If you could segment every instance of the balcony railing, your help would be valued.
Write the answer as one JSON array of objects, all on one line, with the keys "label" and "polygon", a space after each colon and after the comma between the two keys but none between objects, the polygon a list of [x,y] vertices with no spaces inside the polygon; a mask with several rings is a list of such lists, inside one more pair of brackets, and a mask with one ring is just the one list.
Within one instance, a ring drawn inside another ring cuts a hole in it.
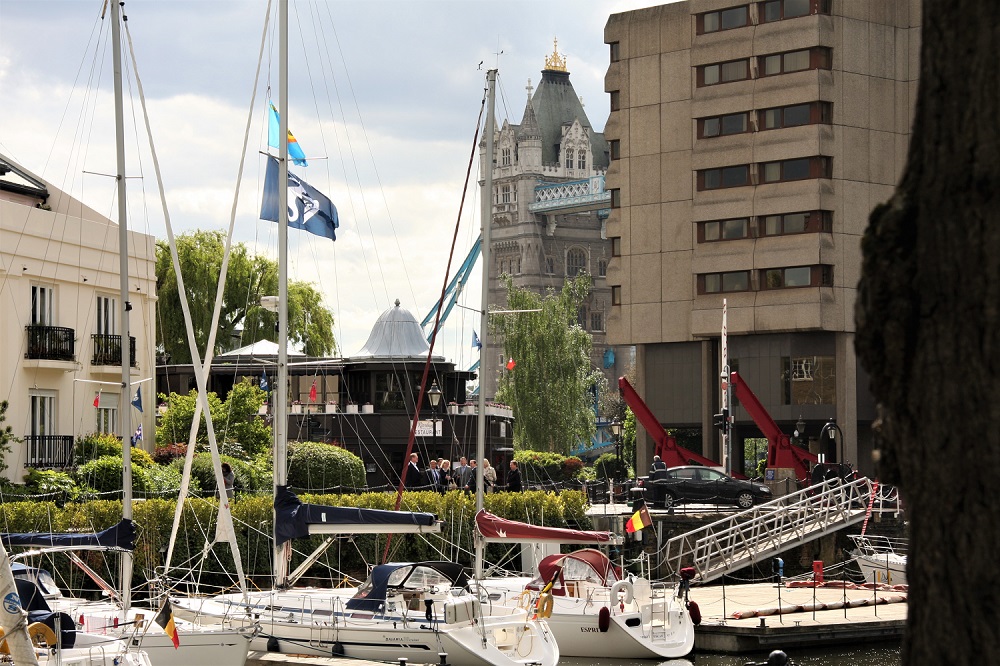
[{"label": "balcony railing", "polygon": [[27,449],[26,468],[46,469],[71,467],[73,462],[74,438],[70,435],[26,435],[24,439]]},{"label": "balcony railing", "polygon": [[75,361],[75,329],[59,327],[30,325],[26,326],[27,344],[25,355],[25,359]]},{"label": "balcony railing", "polygon": [[[99,334],[92,334],[94,351],[91,365],[100,365],[107,366],[122,365],[121,335]],[[136,337],[129,336],[130,356],[130,367],[136,367]]]}]

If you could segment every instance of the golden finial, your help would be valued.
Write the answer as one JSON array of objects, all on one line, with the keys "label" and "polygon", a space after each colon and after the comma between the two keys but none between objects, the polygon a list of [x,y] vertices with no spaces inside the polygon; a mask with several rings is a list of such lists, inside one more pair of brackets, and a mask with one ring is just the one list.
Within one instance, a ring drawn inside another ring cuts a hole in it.
[{"label": "golden finial", "polygon": [[558,53],[558,42],[557,38],[554,38],[554,47],[552,55],[545,58],[546,69],[554,71],[567,71],[566,65],[567,65],[565,56]]}]

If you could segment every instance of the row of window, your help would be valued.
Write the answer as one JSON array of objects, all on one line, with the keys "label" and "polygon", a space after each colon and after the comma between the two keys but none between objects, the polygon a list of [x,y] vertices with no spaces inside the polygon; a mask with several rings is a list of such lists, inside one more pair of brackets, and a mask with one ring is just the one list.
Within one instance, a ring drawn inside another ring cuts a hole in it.
[{"label": "row of window", "polygon": [[[576,151],[577,159],[577,169],[583,170],[587,168],[587,154],[585,150]],[[574,160],[574,150],[567,150],[565,156],[565,169],[572,169]]]},{"label": "row of window", "polygon": [[[598,332],[602,332],[605,330],[604,325],[604,314],[602,310],[591,310],[588,318],[588,312],[587,307],[583,306],[578,309],[577,324],[583,329]],[[588,323],[590,324],[588,329]]]},{"label": "row of window", "polygon": [[[51,436],[58,435],[57,429],[56,392],[36,389],[29,394],[29,411],[28,434],[32,436]],[[96,432],[115,434],[118,429],[118,408],[119,394],[102,391],[96,404],[96,415],[95,428]]]},{"label": "row of window", "polygon": [[740,134],[752,131],[762,131],[814,124],[830,124],[832,120],[832,103],[818,101],[752,111],[748,111],[697,119],[697,137],[700,139]]},{"label": "row of window", "polygon": [[508,184],[506,184],[500,187],[494,189],[494,204],[502,204],[517,203],[517,190]]},{"label": "row of window", "polygon": [[697,171],[697,190],[702,191],[771,183],[832,177],[832,158],[825,156],[808,157],[753,164],[735,165],[701,170]]},{"label": "row of window", "polygon": [[696,87],[703,87],[744,80],[778,75],[801,71],[820,69],[832,69],[832,49],[825,47],[812,47],[812,48],[740,59],[726,62],[709,64],[696,67]]},{"label": "row of window", "polygon": [[[587,271],[587,260],[586,253],[582,250],[575,248],[566,253],[566,276],[574,277]],[[519,275],[521,271],[521,257],[514,255],[497,257],[499,273],[505,273],[509,275]],[[545,256],[545,274],[555,275],[555,259],[551,256]],[[604,278],[607,273],[607,260],[601,257],[597,264],[597,275]]]},{"label": "row of window", "polygon": [[697,227],[697,238],[699,243],[772,236],[790,235],[808,233],[832,232],[832,211],[818,210],[816,211],[801,212],[698,222]]},{"label": "row of window", "polygon": [[807,266],[770,268],[753,271],[749,270],[702,274],[697,275],[697,294],[702,295],[709,294],[769,290],[808,287],[833,287],[833,265],[814,265]]},{"label": "row of window", "polygon": [[[758,22],[763,23],[772,22],[816,14],[830,14],[830,0],[766,0],[756,3]],[[702,13],[696,16],[696,34],[704,34],[750,26],[750,4],[725,9]]]},{"label": "row of window", "polygon": [[[55,295],[55,288],[43,285],[31,285],[31,302],[30,325],[35,326],[56,326],[54,313]],[[96,300],[96,334],[101,335],[112,335],[116,333],[117,299],[111,296],[97,295]]]}]

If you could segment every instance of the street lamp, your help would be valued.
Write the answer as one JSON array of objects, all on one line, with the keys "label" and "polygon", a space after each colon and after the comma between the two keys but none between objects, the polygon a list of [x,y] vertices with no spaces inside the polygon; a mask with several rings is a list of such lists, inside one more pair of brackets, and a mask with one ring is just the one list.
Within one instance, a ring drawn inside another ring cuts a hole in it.
[{"label": "street lamp", "polygon": [[805,433],[806,424],[802,418],[801,413],[799,418],[795,425],[796,429],[794,434],[800,446],[804,437]]},{"label": "street lamp", "polygon": [[432,421],[434,432],[435,443],[436,445],[437,431],[437,413],[442,397],[442,393],[435,379],[427,392],[427,396],[431,406],[433,416]]},{"label": "street lamp", "polygon": [[622,469],[621,461],[622,455],[622,439],[621,437],[623,426],[619,420],[615,419],[611,422],[610,427],[615,440],[616,460],[616,480],[620,480]]},{"label": "street lamp", "polygon": [[845,463],[844,456],[844,436],[842,431],[832,416],[827,423],[823,427],[820,434],[821,441],[825,433],[836,444],[836,439],[839,434],[840,440],[840,454],[837,462],[841,464]]}]

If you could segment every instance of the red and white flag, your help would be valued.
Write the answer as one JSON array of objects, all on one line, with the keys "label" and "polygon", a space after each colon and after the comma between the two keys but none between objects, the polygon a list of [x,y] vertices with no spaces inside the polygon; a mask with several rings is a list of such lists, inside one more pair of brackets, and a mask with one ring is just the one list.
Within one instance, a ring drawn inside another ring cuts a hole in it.
[{"label": "red and white flag", "polygon": [[510,357],[506,365],[507,370],[512,370],[516,367],[516,363],[512,357]]},{"label": "red and white flag", "polygon": [[317,398],[317,388],[315,380],[314,380],[310,389],[309,397],[311,402],[316,402]]}]

